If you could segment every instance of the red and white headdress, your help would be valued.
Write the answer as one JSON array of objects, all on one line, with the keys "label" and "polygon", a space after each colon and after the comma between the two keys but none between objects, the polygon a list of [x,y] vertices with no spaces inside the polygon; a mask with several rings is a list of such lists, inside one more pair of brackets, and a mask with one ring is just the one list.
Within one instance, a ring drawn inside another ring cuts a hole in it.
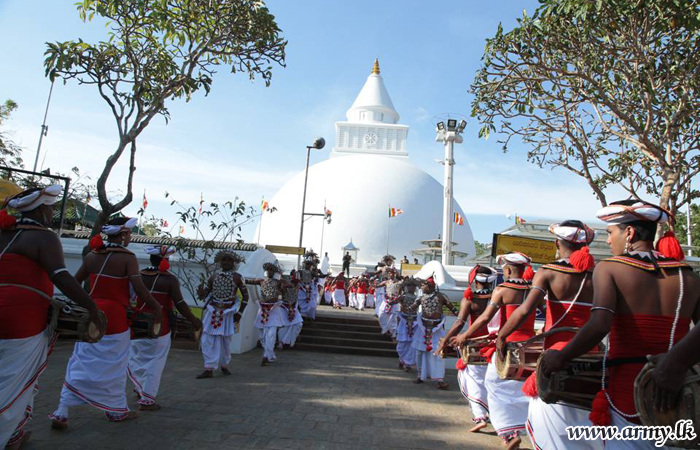
[{"label": "red and white headdress", "polygon": [[[471,284],[475,281],[482,283],[491,283],[495,282],[498,276],[498,272],[494,269],[486,266],[481,266],[477,264],[469,273],[469,284]],[[477,270],[482,267],[489,269],[491,273],[490,274],[478,273]]]},{"label": "red and white headdress", "polygon": [[663,223],[675,220],[672,214],[666,210],[658,206],[640,201],[631,205],[612,204],[600,209],[597,213],[597,218],[610,224],[623,224],[636,221],[642,221],[659,223]]},{"label": "red and white headdress", "polygon": [[176,249],[174,246],[170,246],[164,245],[157,246],[149,246],[143,249],[149,255],[153,255],[163,257],[161,258],[166,258],[175,253]]},{"label": "red and white headdress", "polygon": [[582,223],[582,227],[572,226],[569,225],[563,226],[559,223],[550,224],[549,231],[560,239],[575,244],[581,244],[588,245],[595,239],[595,231],[586,225]]},{"label": "red and white headdress", "polygon": [[101,232],[109,236],[114,236],[126,231],[133,229],[138,223],[138,218],[129,218],[124,224],[120,225],[106,225],[102,227]]},{"label": "red and white headdress", "polygon": [[498,255],[496,259],[497,263],[502,266],[509,264],[512,265],[517,265],[528,266],[531,262],[531,258],[524,254],[520,252],[512,252],[502,255]]},{"label": "red and white headdress", "polygon": [[30,192],[25,191],[15,195],[5,200],[5,205],[20,212],[29,212],[43,205],[52,205],[56,203],[62,191],[62,187],[59,185],[53,185],[48,187]]}]

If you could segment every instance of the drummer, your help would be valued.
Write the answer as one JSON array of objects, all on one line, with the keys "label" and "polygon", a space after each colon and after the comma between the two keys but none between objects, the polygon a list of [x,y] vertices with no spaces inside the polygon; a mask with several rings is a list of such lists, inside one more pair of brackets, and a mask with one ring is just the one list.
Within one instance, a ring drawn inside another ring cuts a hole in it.
[{"label": "drummer", "polygon": [[[468,287],[463,294],[457,319],[454,323],[441,342],[440,352],[450,339],[462,330],[467,321],[473,324],[484,311],[491,298],[494,286],[497,280],[498,274],[493,268],[477,265],[470,272],[469,276],[470,286],[474,285],[475,289]],[[462,360],[458,358],[458,380],[462,394],[470,406],[472,413],[474,426],[468,431],[477,432],[486,427],[489,421],[488,398],[485,383],[485,378],[487,366],[481,365],[465,365]],[[481,330],[476,331],[473,335],[478,336],[489,335],[488,327],[484,326]]]},{"label": "drummer", "polygon": [[[243,277],[235,270],[243,260],[239,255],[233,252],[221,250],[215,255],[215,262],[220,266],[220,270],[211,275],[205,286],[201,284],[198,294],[201,299],[206,299],[203,322],[204,322],[201,340],[201,347],[204,360],[204,371],[195,377],[198,379],[212,378],[214,370],[218,367],[224,375],[232,375],[228,368],[231,358],[230,346],[234,334],[238,332],[238,325],[249,300],[249,296]],[[240,300],[236,292],[240,290],[241,296]]]},{"label": "drummer", "polygon": [[25,430],[27,424],[31,421],[33,405],[38,386],[38,378],[46,366],[47,354],[52,338],[47,327],[47,316],[55,285],[69,298],[88,310],[90,319],[103,333],[105,324],[101,320],[97,306],[65,267],[63,250],[58,236],[48,228],[53,218],[54,205],[57,201],[61,192],[61,186],[55,185],[43,189],[39,188],[26,190],[8,199],[5,204],[22,215],[18,221],[4,209],[0,210],[0,297],[0,391],[0,448],[16,449],[29,439],[30,432]]},{"label": "drummer", "polygon": [[[497,345],[498,351],[504,352],[507,340],[546,299],[546,312],[545,331],[562,327],[573,327],[580,328],[589,320],[593,297],[592,272],[595,264],[588,247],[595,237],[595,232],[579,220],[568,220],[550,225],[549,230],[556,238],[555,242],[560,259],[540,267],[533,281],[532,288],[525,301],[509,318],[498,333]],[[547,404],[537,397],[535,377],[534,372],[524,384],[524,393],[531,397],[528,414],[527,429],[534,448],[557,448],[595,449],[603,447],[602,441],[568,440],[566,426],[591,426],[587,411],[575,406],[560,403],[554,404]],[[569,332],[561,332],[548,337],[544,341],[544,349],[562,349],[575,335]]]},{"label": "drummer", "polygon": [[[594,399],[590,418],[594,425],[634,426],[640,423],[634,400],[634,381],[646,362],[646,355],[663,353],[688,333],[691,319],[695,322],[699,319],[698,296],[700,281],[688,265],[680,262],[684,257],[677,241],[671,235],[660,239],[656,252],[653,246],[658,224],[673,222],[672,214],[657,206],[638,200],[624,200],[610,204],[596,213],[599,219],[607,222],[608,243],[614,256],[599,263],[594,272],[594,300],[590,320],[562,350],[550,350],[545,353],[541,366],[545,374],[561,370],[573,359],[587,352],[596,345],[609,333],[608,362],[625,359],[615,366],[609,367],[608,380]],[[606,443],[606,449],[655,448],[653,441],[635,441],[611,440]]]},{"label": "drummer", "polygon": [[445,332],[444,326],[445,318],[443,312],[446,307],[456,316],[458,311],[447,298],[436,290],[437,286],[432,276],[421,282],[421,295],[406,312],[415,313],[420,308],[416,320],[416,329],[413,335],[412,347],[416,352],[417,379],[413,382],[419,384],[429,379],[435,381],[438,389],[447,390],[450,386],[444,381],[445,365],[444,359],[437,354],[436,350]]},{"label": "drummer", "polygon": [[126,248],[130,242],[132,230],[137,224],[137,218],[119,217],[110,220],[101,230],[108,237],[107,242],[103,241],[99,233],[90,240],[91,251],[85,258],[75,276],[80,283],[90,278],[91,292],[99,308],[107,315],[106,335],[97,343],[77,342],[67,366],[65,379],[58,408],[51,416],[53,429],[64,429],[68,426],[69,408],[86,403],[104,411],[109,421],[121,421],[137,417],[136,413],[128,409],[125,388],[130,346],[130,332],[127,317],[131,287],[153,312],[155,322],[162,323],[162,307],[153,297],[141,280],[137,257]]},{"label": "drummer", "polygon": [[[490,360],[485,379],[491,421],[498,435],[503,439],[509,450],[519,448],[521,441],[520,436],[524,434],[529,402],[522,391],[523,382],[516,380],[502,380],[498,375],[494,360],[491,356],[495,350],[495,344],[488,355]],[[501,316],[501,327],[509,317],[524,301],[530,289],[530,278],[527,272],[531,272],[530,264],[531,259],[520,251],[497,256],[497,261],[503,268],[504,282],[494,290],[492,297],[483,313],[472,323],[467,331],[451,339],[450,344],[458,348],[466,344],[469,338],[476,336],[490,321],[502,306]],[[533,312],[514,333],[509,336],[508,341],[522,341],[534,336],[534,325],[535,313]]]},{"label": "drummer", "polygon": [[[182,295],[178,278],[169,271],[170,266],[168,257],[175,252],[175,247],[164,245],[162,246],[149,246],[144,249],[149,256],[151,265],[141,271],[141,278],[153,296],[161,305],[163,309],[163,321],[159,337],[152,339],[132,339],[131,344],[128,371],[128,375],[135,387],[135,391],[139,397],[139,410],[158,410],[162,408],[156,402],[156,397],[171,344],[171,329],[175,324],[170,321],[174,304],[180,314],[188,320],[196,332],[202,330],[202,322],[194,316]],[[139,298],[137,306],[147,313],[153,313]]]}]

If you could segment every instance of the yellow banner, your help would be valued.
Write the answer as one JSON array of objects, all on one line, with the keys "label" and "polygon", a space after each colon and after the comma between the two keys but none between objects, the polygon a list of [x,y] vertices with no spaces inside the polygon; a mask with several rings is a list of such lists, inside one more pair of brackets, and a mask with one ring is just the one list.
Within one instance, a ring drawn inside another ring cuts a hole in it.
[{"label": "yellow banner", "polygon": [[419,272],[422,267],[422,265],[418,264],[401,264],[400,272],[402,276],[410,276],[414,275]]},{"label": "yellow banner", "polygon": [[554,261],[556,257],[556,245],[554,241],[549,241],[508,235],[494,234],[492,256],[496,256],[500,254],[504,254],[515,251],[523,253],[531,258],[534,263],[543,264]]},{"label": "yellow banner", "polygon": [[278,245],[266,245],[265,248],[272,253],[282,254],[303,255],[305,254],[305,247],[276,246]]}]

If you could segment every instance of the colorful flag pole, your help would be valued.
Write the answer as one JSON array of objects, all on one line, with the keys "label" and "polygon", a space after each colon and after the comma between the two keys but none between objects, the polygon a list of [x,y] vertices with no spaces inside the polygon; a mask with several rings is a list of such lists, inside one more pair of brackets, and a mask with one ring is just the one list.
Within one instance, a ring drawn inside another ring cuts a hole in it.
[{"label": "colorful flag pole", "polygon": [[199,205],[198,214],[200,215],[202,214],[204,201],[203,197],[203,193],[200,193],[200,201]]}]

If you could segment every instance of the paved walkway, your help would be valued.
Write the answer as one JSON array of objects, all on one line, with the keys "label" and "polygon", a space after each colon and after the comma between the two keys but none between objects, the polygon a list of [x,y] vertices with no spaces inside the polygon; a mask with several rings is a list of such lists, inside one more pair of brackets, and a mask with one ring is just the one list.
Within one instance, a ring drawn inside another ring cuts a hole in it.
[{"label": "paved walkway", "polygon": [[[266,367],[260,367],[261,349],[234,356],[231,366],[234,375],[226,378],[217,372],[215,379],[197,380],[193,377],[201,370],[202,360],[199,352],[172,349],[165,371],[159,397],[163,409],[156,412],[142,412],[138,419],[120,423],[109,423],[101,412],[89,406],[71,408],[70,429],[60,432],[51,430],[47,416],[57,406],[64,370],[73,347],[68,343],[59,343],[41,380],[41,391],[37,399],[32,439],[25,448],[58,450],[81,448],[117,449],[144,448],[151,450],[170,449],[202,449],[257,448],[290,450],[299,449],[498,449],[503,447],[491,428],[487,428],[488,434],[473,435],[466,432],[471,425],[471,415],[457,387],[455,370],[448,370],[449,391],[439,391],[431,384],[413,385],[413,376],[398,370],[392,358],[340,355],[289,350],[278,352],[278,362]],[[135,399],[129,395],[130,405],[135,408]]]}]

